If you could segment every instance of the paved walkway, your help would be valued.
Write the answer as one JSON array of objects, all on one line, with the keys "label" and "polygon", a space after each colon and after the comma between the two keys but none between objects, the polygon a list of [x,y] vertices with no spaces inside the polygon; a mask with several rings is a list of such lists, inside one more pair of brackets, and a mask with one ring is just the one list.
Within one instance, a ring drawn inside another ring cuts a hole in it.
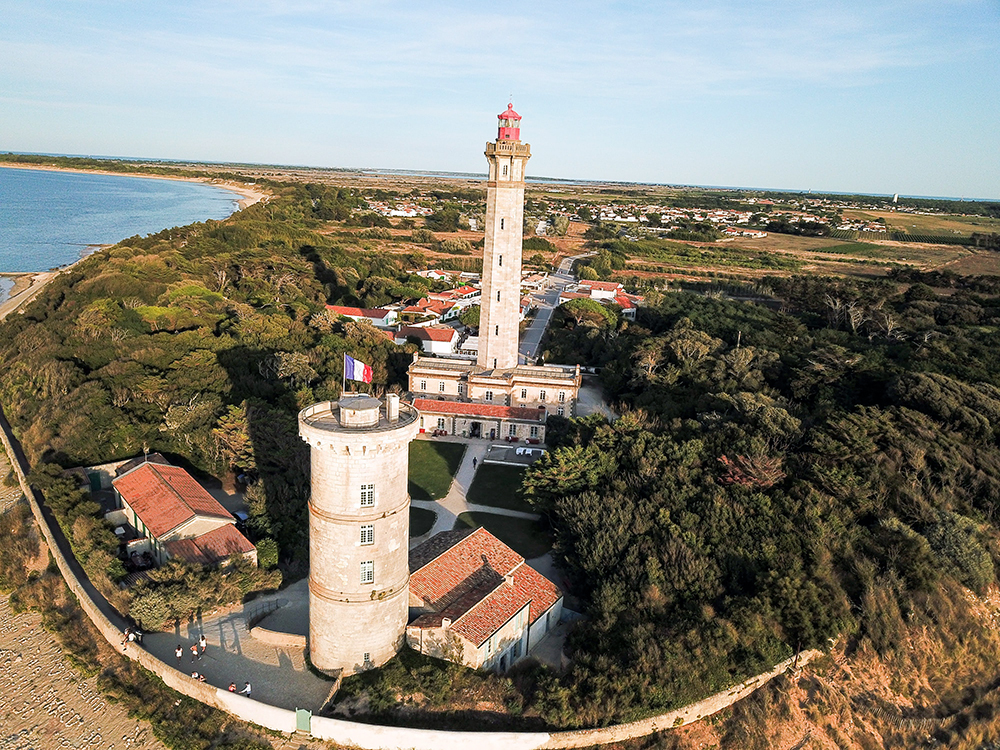
[{"label": "paved walkway", "polygon": [[[193,620],[167,633],[147,633],[143,639],[143,647],[166,663],[176,666],[186,674],[196,671],[205,675],[207,683],[225,689],[233,681],[240,690],[248,680],[252,686],[251,697],[264,703],[288,709],[303,708],[318,712],[331,697],[334,682],[318,677],[307,669],[303,648],[272,646],[252,637],[247,627],[247,617],[269,606],[281,606],[259,624],[274,630],[300,633],[308,623],[308,582],[304,579],[283,591],[257,599],[230,612],[214,617]],[[208,644],[205,654],[192,662],[190,648],[204,632]],[[185,650],[179,665],[175,655],[177,644]]]},{"label": "paved walkway", "polygon": [[[457,518],[461,513],[468,512],[490,513],[528,520],[537,520],[540,516],[534,513],[506,509],[492,506],[468,503],[467,492],[472,483],[477,469],[482,465],[491,441],[485,440],[456,438],[452,436],[446,441],[464,443],[467,447],[447,495],[442,499],[435,501],[411,500],[412,507],[430,510],[438,515],[430,531],[420,537],[411,537],[409,545],[411,549],[440,532],[453,529]],[[446,438],[433,438],[439,441]],[[473,463],[474,459],[476,464],[474,469]]]}]

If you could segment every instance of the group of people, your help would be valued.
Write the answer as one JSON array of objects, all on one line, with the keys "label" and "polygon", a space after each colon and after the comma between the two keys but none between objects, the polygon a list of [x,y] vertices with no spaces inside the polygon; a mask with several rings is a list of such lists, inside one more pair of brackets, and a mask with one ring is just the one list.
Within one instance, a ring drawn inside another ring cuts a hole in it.
[{"label": "group of people", "polygon": [[237,691],[235,682],[231,682],[228,688],[229,691],[235,693],[239,694],[244,695],[249,698],[251,695],[251,682],[245,682],[244,686],[241,690]]},{"label": "group of people", "polygon": [[[200,661],[207,648],[207,639],[202,633],[197,643],[190,646],[191,662]],[[179,643],[175,650],[175,656],[177,660],[178,667],[181,665],[185,649]]]},{"label": "group of people", "polygon": [[125,629],[121,642],[124,654],[126,652],[129,643],[139,643],[141,646],[142,636],[142,631],[136,628],[130,626]]},{"label": "group of people", "polygon": [[[196,661],[200,661],[207,649],[207,640],[205,635],[201,634],[197,643],[190,646],[189,650],[191,655],[190,661],[193,665]],[[231,692],[250,697],[252,688],[250,682],[245,682],[243,689],[237,690],[236,682],[231,682],[228,689]],[[179,669],[183,661],[185,649],[180,643],[175,648],[175,654]],[[206,675],[195,670],[191,672],[191,677],[201,682],[206,682]]]}]

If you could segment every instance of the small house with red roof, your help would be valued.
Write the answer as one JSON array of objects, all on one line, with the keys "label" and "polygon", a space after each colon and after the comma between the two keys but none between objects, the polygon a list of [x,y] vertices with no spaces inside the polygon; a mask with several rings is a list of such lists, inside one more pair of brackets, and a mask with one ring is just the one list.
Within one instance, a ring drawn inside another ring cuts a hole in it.
[{"label": "small house with red roof", "polygon": [[527,655],[560,621],[563,603],[562,590],[529,566],[522,557],[483,528],[441,532],[409,552],[410,573],[409,590],[410,621],[406,629],[407,644],[418,652],[473,667],[504,672]]},{"label": "small house with red roof", "polygon": [[403,326],[395,333],[395,344],[400,345],[405,344],[411,337],[420,341],[422,349],[425,353],[446,355],[455,353],[459,339],[459,335],[457,330],[448,326],[432,325],[419,327]]},{"label": "small house with red roof", "polygon": [[256,563],[256,547],[235,528],[235,518],[192,477],[182,468],[162,463],[146,461],[119,473],[112,483],[115,496],[126,519],[140,535],[149,540],[151,554],[160,565],[173,556],[195,564],[213,565],[223,563],[236,556],[244,557]]},{"label": "small house with red roof", "polygon": [[439,321],[456,317],[460,314],[463,308],[459,303],[453,300],[443,300],[423,298],[402,309],[399,314],[400,320],[405,323],[418,324],[431,324]]},{"label": "small house with red roof", "polygon": [[361,322],[366,321],[380,328],[392,328],[400,321],[397,309],[369,308],[362,308],[334,305],[326,305],[326,309],[337,315]]}]

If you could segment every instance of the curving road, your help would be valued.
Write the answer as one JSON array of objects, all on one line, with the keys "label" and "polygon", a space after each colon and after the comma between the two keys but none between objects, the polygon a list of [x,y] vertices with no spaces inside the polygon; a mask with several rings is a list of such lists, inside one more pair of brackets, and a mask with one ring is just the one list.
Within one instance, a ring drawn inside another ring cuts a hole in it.
[{"label": "curving road", "polygon": [[559,296],[565,288],[578,280],[571,273],[572,265],[576,260],[594,255],[594,251],[564,258],[557,271],[549,276],[550,283],[543,292],[539,292],[532,296],[537,308],[537,312],[527,328],[521,333],[519,345],[519,364],[533,363],[537,355],[537,351],[554,309],[558,306]]}]

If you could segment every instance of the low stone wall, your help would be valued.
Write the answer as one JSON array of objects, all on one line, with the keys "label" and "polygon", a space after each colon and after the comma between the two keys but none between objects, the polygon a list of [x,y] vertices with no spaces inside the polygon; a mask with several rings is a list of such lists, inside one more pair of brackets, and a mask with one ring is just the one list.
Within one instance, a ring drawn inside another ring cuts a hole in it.
[{"label": "low stone wall", "polygon": [[797,666],[803,666],[823,652],[808,650],[781,662],[768,672],[760,674],[740,684],[692,704],[657,716],[624,724],[587,730],[570,731],[554,733],[542,748],[576,748],[613,743],[646,736],[661,731],[692,723],[725,709],[747,696],[774,678]]},{"label": "low stone wall", "polygon": [[375,750],[403,749],[410,750],[471,750],[533,750],[544,747],[551,737],[548,733],[508,732],[471,732],[420,730],[407,728],[364,724],[323,717],[313,716],[311,722],[313,737],[333,741],[340,745]]},{"label": "low stone wall", "polygon": [[270,630],[256,625],[249,630],[249,634],[255,639],[273,646],[291,648],[305,648],[307,644],[307,638],[303,635],[286,633]]},{"label": "low stone wall", "polygon": [[[586,747],[632,739],[697,721],[730,706],[797,664],[802,667],[821,652],[807,651],[782,662],[769,671],[694,704],[654,717],[616,726],[585,730],[549,733],[531,732],[454,732],[374,725],[316,716],[311,717],[311,736],[343,745],[371,750],[467,750],[471,747],[481,750],[525,750]],[[197,681],[138,647],[130,646],[126,655],[162,679],[166,685],[183,694],[262,727],[289,734],[296,732],[296,713],[241,696]],[[104,613],[78,578],[62,551],[33,490],[28,484],[20,451],[15,451],[9,425],[0,408],[0,437],[36,521],[69,588],[77,597],[82,608],[108,643],[115,647],[120,645],[122,629]],[[255,637],[259,637],[266,629],[254,628]]]}]

